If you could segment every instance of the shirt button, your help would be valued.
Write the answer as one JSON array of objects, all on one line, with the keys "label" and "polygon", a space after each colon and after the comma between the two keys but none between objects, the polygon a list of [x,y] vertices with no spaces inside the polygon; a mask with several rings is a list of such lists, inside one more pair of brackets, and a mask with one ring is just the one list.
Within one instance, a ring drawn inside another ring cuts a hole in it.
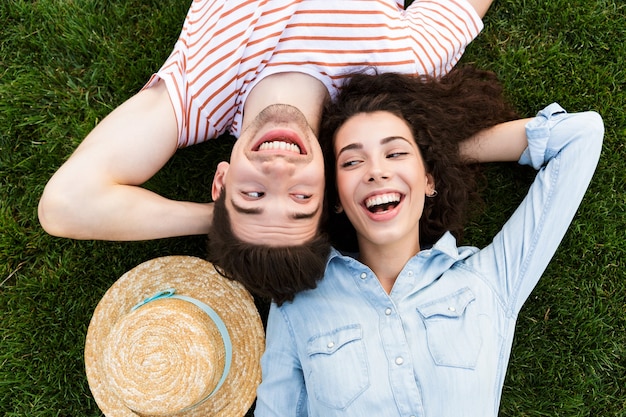
[{"label": "shirt button", "polygon": [[454,312],[456,311],[456,308],[452,306],[449,306],[448,309],[449,311]]},{"label": "shirt button", "polygon": [[365,279],[367,278],[367,274],[365,273],[361,273],[360,277],[361,279]]},{"label": "shirt button", "polygon": [[410,277],[413,276],[413,271],[408,271],[407,275]]},{"label": "shirt button", "polygon": [[396,365],[402,365],[404,361],[402,357],[397,357],[395,360]]},{"label": "shirt button", "polygon": [[385,313],[387,316],[391,315],[392,311],[392,309],[391,308],[387,308],[385,311]]},{"label": "shirt button", "polygon": [[327,345],[327,348],[330,349],[334,347],[335,343],[331,341],[331,343],[330,341]]}]

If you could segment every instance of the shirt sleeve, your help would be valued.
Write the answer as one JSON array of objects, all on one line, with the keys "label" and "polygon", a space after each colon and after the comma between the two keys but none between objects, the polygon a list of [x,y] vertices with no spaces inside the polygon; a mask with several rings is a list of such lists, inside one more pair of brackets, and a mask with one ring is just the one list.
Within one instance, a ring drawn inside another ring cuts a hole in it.
[{"label": "shirt sleeve", "polygon": [[304,417],[308,416],[307,405],[307,396],[302,369],[299,360],[294,336],[281,310],[273,303],[268,316],[266,335],[266,348],[261,361],[262,367],[262,381],[257,391],[257,397],[254,417],[282,417],[287,416]]},{"label": "shirt sleeve", "polygon": [[596,112],[589,112],[569,114],[555,102],[543,110],[526,125],[528,146],[519,160],[520,164],[530,165],[539,170],[536,177],[523,201],[490,244],[470,260],[477,269],[488,272],[493,285],[500,293],[509,314],[516,315],[542,275],[564,236],[580,204],[593,175],[600,156],[604,129],[601,117]]},{"label": "shirt sleeve", "polygon": [[450,0],[440,1],[416,0],[409,6],[405,12],[407,26],[410,30],[415,60],[419,67],[417,72],[421,74],[430,74],[436,76],[442,76],[449,72],[462,56],[468,44],[474,40],[484,27],[482,20],[470,3],[464,0]]}]

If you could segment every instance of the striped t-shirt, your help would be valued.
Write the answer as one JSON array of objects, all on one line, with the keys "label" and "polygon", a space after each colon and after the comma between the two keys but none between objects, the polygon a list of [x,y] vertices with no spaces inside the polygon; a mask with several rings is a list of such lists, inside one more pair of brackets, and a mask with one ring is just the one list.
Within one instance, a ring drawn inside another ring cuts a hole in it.
[{"label": "striped t-shirt", "polygon": [[285,72],[300,72],[313,76],[326,86],[331,97],[335,96],[345,74],[375,66],[379,72],[443,75],[455,65],[468,45],[484,27],[481,20],[467,0],[415,0],[407,10],[395,0],[194,0],[187,15],[178,41],[172,53],[157,74],[153,75],[146,87],[152,86],[159,77],[165,81],[174,108],[178,126],[178,146],[183,147],[217,137],[226,132],[239,136],[243,113],[243,104],[254,85],[268,75]]}]

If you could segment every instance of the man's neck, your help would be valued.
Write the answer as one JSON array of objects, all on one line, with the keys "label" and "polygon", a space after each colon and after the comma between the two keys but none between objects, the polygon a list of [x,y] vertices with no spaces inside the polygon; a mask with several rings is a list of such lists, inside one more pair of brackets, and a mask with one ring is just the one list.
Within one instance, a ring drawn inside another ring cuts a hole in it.
[{"label": "man's neck", "polygon": [[268,106],[274,104],[287,104],[298,108],[305,116],[314,133],[318,134],[323,106],[328,95],[328,91],[322,82],[307,74],[294,72],[288,72],[271,75],[260,81],[253,89],[248,96],[244,108],[242,132],[256,116],[256,115]]}]

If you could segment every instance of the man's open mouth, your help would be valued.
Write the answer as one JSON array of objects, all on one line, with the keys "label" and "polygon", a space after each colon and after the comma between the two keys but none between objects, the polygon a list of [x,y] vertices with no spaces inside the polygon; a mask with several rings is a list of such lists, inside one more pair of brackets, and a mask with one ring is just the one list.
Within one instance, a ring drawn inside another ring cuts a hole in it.
[{"label": "man's open mouth", "polygon": [[263,142],[258,148],[259,151],[263,151],[280,150],[292,152],[302,154],[300,147],[296,144],[280,140],[275,140],[273,141]]},{"label": "man's open mouth", "polygon": [[301,155],[306,155],[307,153],[301,138],[293,131],[285,129],[273,129],[262,136],[252,149],[253,151],[268,152],[284,152]]},{"label": "man's open mouth", "polygon": [[386,193],[367,198],[364,202],[365,207],[372,213],[383,213],[397,207],[401,200],[401,193]]}]

